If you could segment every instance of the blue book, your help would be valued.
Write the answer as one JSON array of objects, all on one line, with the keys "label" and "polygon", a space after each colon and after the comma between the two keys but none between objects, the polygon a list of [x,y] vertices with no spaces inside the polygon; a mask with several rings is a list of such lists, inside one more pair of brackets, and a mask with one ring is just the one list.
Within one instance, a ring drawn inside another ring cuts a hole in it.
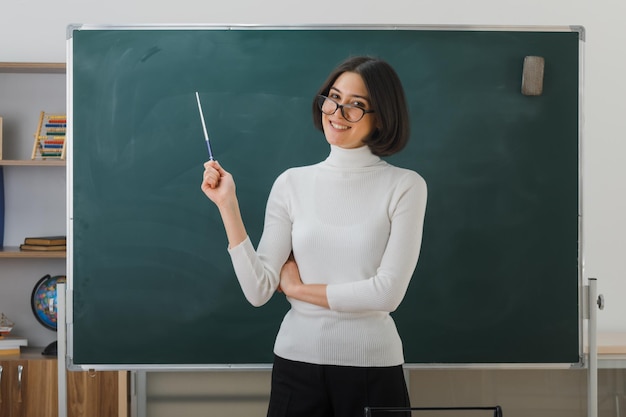
[{"label": "blue book", "polygon": [[0,248],[3,247],[4,237],[4,191],[3,170],[1,166],[0,169]]}]

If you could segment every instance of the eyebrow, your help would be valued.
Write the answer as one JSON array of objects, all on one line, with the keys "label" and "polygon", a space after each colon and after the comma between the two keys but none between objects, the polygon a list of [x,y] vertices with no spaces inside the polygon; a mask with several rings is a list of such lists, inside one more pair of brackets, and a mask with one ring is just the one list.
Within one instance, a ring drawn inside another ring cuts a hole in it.
[{"label": "eyebrow", "polygon": [[[352,94],[351,97],[363,99],[369,103],[370,101],[368,97],[367,96],[363,96],[356,94]],[[337,88],[331,85],[330,90],[334,90],[337,92],[342,94],[342,91]]]}]

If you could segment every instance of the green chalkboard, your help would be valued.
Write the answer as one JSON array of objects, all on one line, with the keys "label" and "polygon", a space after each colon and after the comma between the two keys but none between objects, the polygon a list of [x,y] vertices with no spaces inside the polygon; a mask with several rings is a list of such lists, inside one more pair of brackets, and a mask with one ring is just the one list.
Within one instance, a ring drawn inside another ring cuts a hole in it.
[{"label": "green chalkboard", "polygon": [[[382,28],[104,27],[73,27],[69,36],[70,54],[71,214],[69,350],[72,364],[127,368],[190,365],[251,365],[271,363],[274,337],[288,305],[280,293],[261,309],[248,305],[240,291],[227,251],[227,241],[216,207],[199,191],[203,163],[208,158],[194,92],[200,94],[215,156],[236,178],[242,211],[252,242],[259,243],[266,200],[274,179],[288,167],[315,163],[325,158],[329,149],[321,133],[313,128],[310,112],[312,97],[331,69],[349,55],[370,54],[386,59],[397,69],[407,91],[412,121],[412,138],[408,148],[388,161],[418,171],[428,182],[429,196],[421,256],[403,305],[393,314],[403,339],[407,364],[456,363],[579,363],[581,351],[579,197],[579,60],[582,30]],[[524,57],[545,57],[544,94],[532,97],[520,94]]]}]

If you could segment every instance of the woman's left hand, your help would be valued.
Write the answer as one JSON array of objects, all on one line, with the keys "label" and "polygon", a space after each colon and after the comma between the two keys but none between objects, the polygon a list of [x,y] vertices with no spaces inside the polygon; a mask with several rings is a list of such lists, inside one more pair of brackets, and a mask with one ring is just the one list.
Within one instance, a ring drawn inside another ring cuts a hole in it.
[{"label": "woman's left hand", "polygon": [[291,254],[283,266],[281,270],[280,277],[280,284],[278,290],[288,296],[292,296],[294,292],[297,287],[303,285],[300,275],[298,267],[293,254]]},{"label": "woman's left hand", "polygon": [[328,298],[327,297],[325,284],[303,284],[299,269],[292,253],[283,266],[280,273],[280,283],[277,290],[283,293],[290,298],[305,302],[326,308],[329,308]]}]

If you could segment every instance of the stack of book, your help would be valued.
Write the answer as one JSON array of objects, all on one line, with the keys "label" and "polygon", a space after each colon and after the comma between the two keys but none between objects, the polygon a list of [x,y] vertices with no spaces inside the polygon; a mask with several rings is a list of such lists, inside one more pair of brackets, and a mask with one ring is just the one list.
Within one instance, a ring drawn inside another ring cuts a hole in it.
[{"label": "stack of book", "polygon": [[29,237],[25,238],[24,243],[20,245],[20,249],[26,251],[66,251],[66,236],[43,236],[41,237]]},{"label": "stack of book", "polygon": [[16,337],[10,336],[4,336],[0,338],[0,356],[7,355],[20,355],[20,347],[28,345],[27,339],[23,338]]}]

